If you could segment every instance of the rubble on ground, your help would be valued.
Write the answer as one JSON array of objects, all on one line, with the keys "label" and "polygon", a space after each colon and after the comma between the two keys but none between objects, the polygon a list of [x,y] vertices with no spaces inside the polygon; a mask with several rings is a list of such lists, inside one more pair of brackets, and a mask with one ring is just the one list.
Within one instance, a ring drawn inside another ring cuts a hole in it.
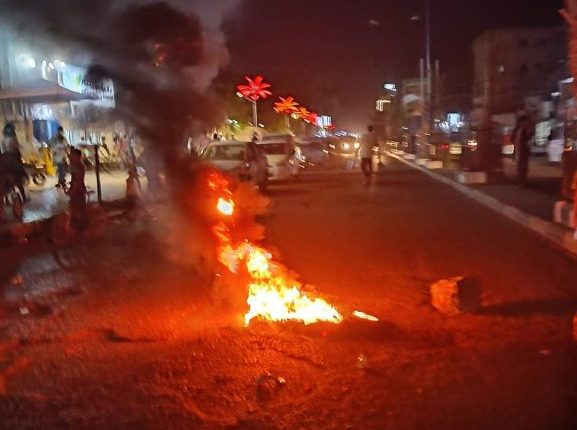
[{"label": "rubble on ground", "polygon": [[479,310],[481,306],[481,286],[479,281],[473,278],[465,277],[461,276],[436,282],[430,287],[431,303],[434,308],[443,314],[451,316],[458,315],[464,313],[473,313]]}]

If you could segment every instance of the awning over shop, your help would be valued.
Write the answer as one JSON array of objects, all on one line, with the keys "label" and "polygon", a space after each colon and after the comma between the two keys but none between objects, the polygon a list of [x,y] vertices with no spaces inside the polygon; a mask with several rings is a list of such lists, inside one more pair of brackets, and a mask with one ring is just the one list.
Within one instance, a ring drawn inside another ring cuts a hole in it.
[{"label": "awning over shop", "polygon": [[21,101],[31,103],[55,103],[73,101],[90,100],[89,96],[68,90],[54,83],[47,81],[31,84],[25,86],[4,88],[0,90],[0,100],[4,100]]}]

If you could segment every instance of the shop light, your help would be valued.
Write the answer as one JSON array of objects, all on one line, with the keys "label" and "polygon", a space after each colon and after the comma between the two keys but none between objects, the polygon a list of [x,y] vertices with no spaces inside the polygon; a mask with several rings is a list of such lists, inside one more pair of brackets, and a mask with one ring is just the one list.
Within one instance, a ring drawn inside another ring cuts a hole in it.
[{"label": "shop light", "polygon": [[55,60],[54,63],[55,68],[59,70],[61,70],[65,68],[66,67],[66,63],[60,60]]},{"label": "shop light", "polygon": [[27,54],[19,54],[17,58],[18,62],[20,66],[25,68],[32,69],[36,68],[36,62],[34,58]]}]

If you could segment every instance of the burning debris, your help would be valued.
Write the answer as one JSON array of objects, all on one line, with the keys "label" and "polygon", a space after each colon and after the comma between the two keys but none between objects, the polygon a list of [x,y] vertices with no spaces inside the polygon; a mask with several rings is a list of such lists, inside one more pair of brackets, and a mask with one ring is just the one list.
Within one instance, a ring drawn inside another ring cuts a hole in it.
[{"label": "burning debris", "polygon": [[337,324],[343,322],[343,317],[334,306],[319,298],[312,298],[303,293],[303,285],[281,264],[275,261],[271,252],[245,238],[237,237],[235,219],[237,212],[230,181],[220,174],[215,172],[209,174],[208,183],[209,188],[214,195],[215,206],[219,217],[213,228],[214,235],[216,239],[218,260],[231,274],[238,275],[238,279],[246,279],[246,287],[248,311],[244,314],[244,323],[247,327],[254,319],[278,322],[291,321],[298,321],[308,325],[321,321]]},{"label": "burning debris", "polygon": [[379,318],[361,311],[356,310],[353,312],[353,316],[359,319],[371,322],[380,322]]}]

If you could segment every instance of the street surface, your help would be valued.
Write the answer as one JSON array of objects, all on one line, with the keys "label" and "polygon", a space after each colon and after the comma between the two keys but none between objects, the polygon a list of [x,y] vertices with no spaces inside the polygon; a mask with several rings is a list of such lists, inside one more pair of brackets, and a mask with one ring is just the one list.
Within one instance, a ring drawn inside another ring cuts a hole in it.
[{"label": "street surface", "polygon": [[[61,252],[41,243],[0,251],[0,429],[122,428],[147,429],[410,429],[577,429],[577,348],[571,337],[571,321],[577,309],[577,263],[520,227],[402,164],[390,160],[369,188],[364,187],[361,173],[333,170],[305,173],[298,183],[271,186],[272,210],[263,220],[268,230],[266,244],[279,250],[283,262],[348,317],[341,325],[255,324],[248,328],[228,327],[229,316],[215,304],[210,277],[168,262],[164,245],[167,235],[155,222],[115,223],[104,238]],[[429,305],[429,286],[436,281],[462,275],[476,277],[483,285],[483,309],[476,315],[443,317]],[[356,308],[380,317],[379,324],[352,320],[348,316]]]}]

